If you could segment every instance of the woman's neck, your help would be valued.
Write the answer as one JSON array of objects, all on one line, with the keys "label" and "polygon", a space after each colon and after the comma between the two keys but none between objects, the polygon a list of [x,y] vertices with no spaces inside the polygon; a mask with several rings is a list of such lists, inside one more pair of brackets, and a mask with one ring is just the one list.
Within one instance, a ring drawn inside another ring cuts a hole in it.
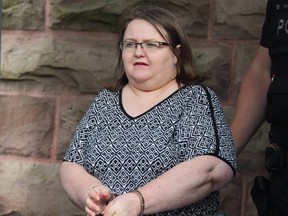
[{"label": "woman's neck", "polygon": [[164,100],[171,95],[176,91],[183,86],[179,86],[175,79],[171,80],[170,81],[170,82],[165,85],[161,87],[150,90],[138,88],[128,83],[123,89],[122,94],[122,104],[125,110],[129,115],[134,117],[139,115],[147,111]]}]

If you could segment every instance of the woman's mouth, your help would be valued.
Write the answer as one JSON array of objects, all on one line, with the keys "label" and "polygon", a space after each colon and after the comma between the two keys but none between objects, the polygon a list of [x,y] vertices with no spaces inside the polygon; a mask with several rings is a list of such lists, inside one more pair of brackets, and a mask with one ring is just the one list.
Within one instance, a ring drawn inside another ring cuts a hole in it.
[{"label": "woman's mouth", "polygon": [[142,66],[140,65],[145,66],[149,65],[143,62],[137,62],[133,64],[135,65],[138,66],[136,65]]}]

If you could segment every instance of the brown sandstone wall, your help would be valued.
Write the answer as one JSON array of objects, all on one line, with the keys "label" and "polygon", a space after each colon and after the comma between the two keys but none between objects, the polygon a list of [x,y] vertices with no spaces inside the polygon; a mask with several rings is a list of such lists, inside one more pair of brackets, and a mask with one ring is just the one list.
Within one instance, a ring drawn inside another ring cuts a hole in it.
[{"label": "brown sandstone wall", "polygon": [[[181,21],[189,35],[192,48],[200,72],[212,78],[206,83],[215,90],[222,102],[227,120],[230,121],[234,111],[239,86],[243,78],[243,73],[251,61],[257,47],[265,12],[266,1],[237,0],[203,0],[199,1],[187,0],[115,0],[111,1],[99,0],[2,0],[2,26],[0,88],[0,215],[13,216],[56,216],[86,215],[70,203],[60,186],[58,170],[61,160],[77,124],[93,98],[102,87],[101,81],[112,76],[116,60],[116,25],[118,17],[128,7],[141,4],[153,4],[163,6],[173,12]],[[254,176],[258,174],[266,174],[262,164],[264,147],[267,142],[268,125],[264,124],[241,155],[239,159],[239,167],[237,175],[232,183],[222,191],[222,205],[228,216],[248,216],[256,215],[256,210],[249,195]]]}]

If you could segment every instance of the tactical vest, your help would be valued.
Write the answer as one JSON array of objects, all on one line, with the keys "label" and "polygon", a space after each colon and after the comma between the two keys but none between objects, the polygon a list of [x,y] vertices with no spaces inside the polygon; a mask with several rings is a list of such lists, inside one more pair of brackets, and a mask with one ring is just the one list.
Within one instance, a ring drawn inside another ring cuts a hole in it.
[{"label": "tactical vest", "polygon": [[271,59],[271,79],[272,81],[268,90],[267,98],[266,117],[267,121],[273,124],[286,125],[288,128],[288,0],[274,0],[273,9],[272,7],[273,12],[272,27],[271,32],[272,42],[269,48],[269,52]]}]

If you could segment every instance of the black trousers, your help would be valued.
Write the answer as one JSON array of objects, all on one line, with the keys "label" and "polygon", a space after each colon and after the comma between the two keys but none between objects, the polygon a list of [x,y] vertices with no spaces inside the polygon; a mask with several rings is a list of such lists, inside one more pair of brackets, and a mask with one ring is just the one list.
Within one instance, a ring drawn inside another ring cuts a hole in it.
[{"label": "black trousers", "polygon": [[273,216],[288,216],[288,164],[286,164],[283,170],[279,172],[272,173],[269,179],[270,181],[270,186],[269,190],[270,196],[271,205],[273,212]]},{"label": "black trousers", "polygon": [[270,138],[271,142],[279,144],[283,146],[286,150],[285,157],[286,155],[285,163],[283,168],[281,171],[273,172],[271,174],[269,179],[270,181],[270,187],[269,189],[271,205],[273,212],[273,216],[288,216],[288,144],[288,127],[284,126],[275,125],[271,124]]}]

